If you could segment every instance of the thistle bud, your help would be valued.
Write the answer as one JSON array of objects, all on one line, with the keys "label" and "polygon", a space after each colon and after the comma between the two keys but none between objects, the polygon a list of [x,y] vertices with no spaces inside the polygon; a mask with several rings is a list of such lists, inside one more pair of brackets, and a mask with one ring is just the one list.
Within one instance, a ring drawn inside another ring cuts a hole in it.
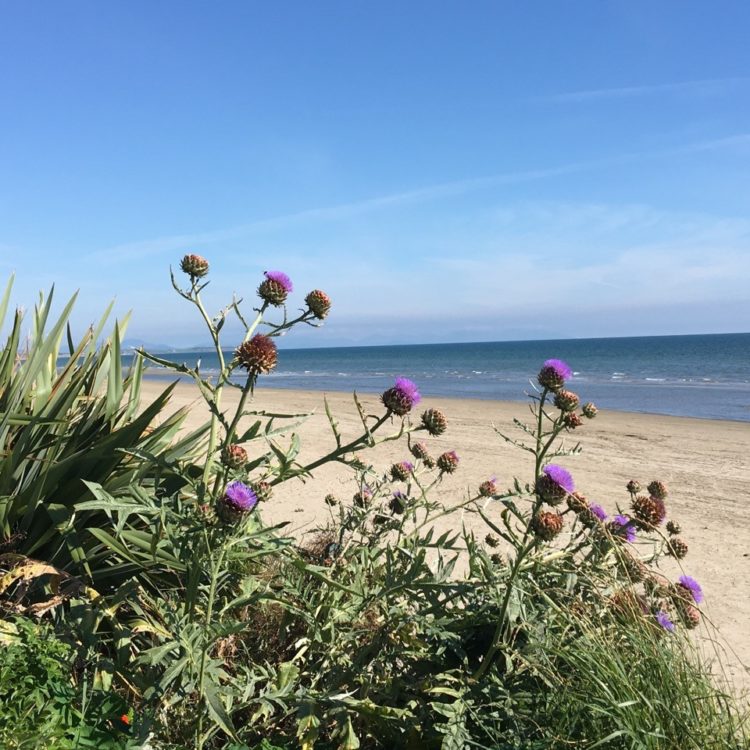
[{"label": "thistle bud", "polygon": [[438,436],[442,434],[446,431],[448,422],[443,413],[436,409],[427,409],[422,416],[422,424],[429,434],[433,436]]},{"label": "thistle bud", "polygon": [[647,572],[647,568],[643,562],[625,551],[619,561],[619,568],[623,575],[633,583],[639,583],[645,579]]},{"label": "thistle bud", "polygon": [[586,402],[582,407],[582,415],[588,419],[592,419],[596,417],[598,410],[596,406],[591,402]]},{"label": "thistle bud", "polygon": [[627,483],[626,488],[630,494],[636,494],[641,491],[641,486],[639,482],[635,480],[631,480]]},{"label": "thistle bud", "polygon": [[571,412],[576,409],[580,401],[578,395],[571,391],[567,390],[560,390],[555,394],[554,403],[557,408],[564,412]]},{"label": "thistle bud", "polygon": [[457,470],[459,462],[459,457],[455,451],[447,451],[440,455],[437,460],[437,467],[442,473],[451,474]]},{"label": "thistle bud", "polygon": [[426,444],[423,442],[418,442],[413,444],[410,448],[412,455],[417,459],[423,460],[423,461],[429,457],[429,453]]},{"label": "thistle bud", "polygon": [[223,449],[221,457],[222,462],[227,468],[234,469],[240,469],[248,462],[248,454],[244,447],[238,444],[229,444]]},{"label": "thistle bud", "polygon": [[332,507],[337,506],[338,502],[336,498],[333,494],[327,494],[324,499],[324,501],[328,506]]},{"label": "thistle bud", "polygon": [[539,511],[533,516],[531,527],[537,537],[544,541],[550,541],[556,537],[562,530],[563,526],[563,520],[561,515],[555,512]]},{"label": "thistle bud", "polygon": [[393,494],[389,503],[389,508],[393,514],[400,515],[404,513],[408,504],[408,497],[403,492],[397,491],[393,493]]},{"label": "thistle bud", "polygon": [[688,545],[682,538],[675,536],[667,541],[667,553],[677,559],[683,559],[686,555],[688,551]]},{"label": "thistle bud", "polygon": [[641,495],[634,498],[632,504],[633,514],[640,528],[648,530],[660,525],[664,521],[666,514],[666,508],[663,500],[654,497]]},{"label": "thistle bud", "polygon": [[373,494],[369,487],[363,486],[353,497],[353,503],[359,507],[364,508],[368,506],[372,502]]},{"label": "thistle bud", "polygon": [[395,481],[407,481],[414,468],[410,462],[406,461],[402,461],[392,465],[390,471],[391,478]]},{"label": "thistle bud", "polygon": [[572,411],[563,414],[563,418],[562,420],[564,425],[568,430],[572,430],[583,425],[583,421],[579,415]]},{"label": "thistle bud", "polygon": [[204,277],[209,272],[209,262],[204,258],[196,254],[187,254],[182,259],[180,263],[181,270],[190,276],[193,280]]},{"label": "thistle bud", "polygon": [[570,510],[576,513],[580,513],[588,510],[589,505],[585,496],[579,492],[574,492],[567,496],[567,504]]},{"label": "thistle bud", "polygon": [[490,479],[480,483],[478,492],[480,496],[486,498],[491,497],[497,493],[497,487],[494,479]]},{"label": "thistle bud", "polygon": [[280,306],[284,304],[289,294],[293,289],[292,282],[286,274],[276,271],[266,271],[264,274],[266,278],[258,288],[258,295],[266,302],[274,306]]},{"label": "thistle bud", "polygon": [[591,503],[583,510],[578,513],[578,517],[582,524],[588,528],[592,528],[597,526],[597,524],[606,522],[608,519],[608,515],[602,506],[596,503]]},{"label": "thistle bud", "polygon": [[669,534],[674,536],[681,534],[681,527],[679,523],[675,521],[671,520],[666,523],[666,529]]},{"label": "thistle bud", "polygon": [[648,484],[647,489],[651,496],[656,498],[660,500],[664,500],[668,496],[668,491],[666,486],[662,481],[655,480]]},{"label": "thistle bud", "polygon": [[701,619],[700,611],[693,605],[688,604],[683,606],[678,607],[678,610],[683,623],[687,629],[694,629],[699,626]]},{"label": "thistle bud", "polygon": [[257,497],[260,502],[265,502],[271,498],[273,490],[271,484],[264,480],[258,480],[260,481],[253,482],[251,486]]},{"label": "thistle bud", "polygon": [[488,547],[493,548],[497,548],[499,541],[497,537],[493,535],[488,533],[485,538],[485,543]]},{"label": "thistle bud", "polygon": [[317,319],[322,320],[326,318],[329,313],[331,306],[331,299],[326,293],[320,290],[313,290],[306,296],[305,301],[309,309]]},{"label": "thistle bud", "polygon": [[636,538],[636,529],[635,531],[636,522],[628,516],[622,514],[618,514],[607,524],[607,528],[613,539],[629,543],[633,543]]},{"label": "thistle bud", "polygon": [[278,355],[277,347],[271,338],[263,334],[257,334],[249,340],[240,345],[235,351],[235,355],[241,366],[248,370],[249,374],[265,374],[274,369],[277,363]]}]

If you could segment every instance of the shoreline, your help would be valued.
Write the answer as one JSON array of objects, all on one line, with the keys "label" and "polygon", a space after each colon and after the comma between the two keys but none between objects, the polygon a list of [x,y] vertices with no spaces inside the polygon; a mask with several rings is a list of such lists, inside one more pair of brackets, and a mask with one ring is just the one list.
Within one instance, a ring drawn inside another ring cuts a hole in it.
[{"label": "shoreline", "polygon": [[[693,415],[679,415],[660,412],[610,408],[604,407],[604,411],[611,413],[683,420],[696,420],[702,422],[715,422],[735,424],[746,424],[750,429],[750,416],[746,419],[735,419],[723,417],[708,417]],[[256,388],[256,393],[281,393],[307,394],[311,397],[316,394],[323,395],[332,394],[351,397],[353,392],[366,397],[377,396],[382,392],[374,389],[361,390],[353,389],[348,390],[336,389],[285,387],[272,386]],[[517,405],[525,405],[529,398],[503,399],[478,395],[460,395],[448,396],[427,394],[423,392],[423,398],[431,402],[442,401],[471,402],[501,404],[505,406]],[[166,383],[177,382],[182,386],[194,387],[194,382],[187,376],[176,376],[172,374],[160,374],[145,372],[144,377],[144,382],[162,382]],[[578,383],[580,387],[585,390],[585,383]],[[688,388],[694,386],[674,386]],[[650,387],[643,384],[644,388]]]},{"label": "shoreline", "polygon": [[[582,454],[557,460],[572,472],[577,487],[590,501],[601,503],[610,515],[629,508],[629,496],[624,486],[633,478],[645,485],[654,478],[666,482],[668,516],[679,522],[690,552],[681,563],[667,558],[659,568],[673,581],[683,572],[701,581],[708,602],[702,610],[721,632],[720,646],[711,641],[711,633],[701,626],[703,656],[710,661],[717,648],[725,650],[728,677],[738,689],[750,689],[750,674],[744,665],[750,665],[750,527],[747,512],[750,457],[750,426],[746,422],[604,410],[565,438],[568,448],[580,442]],[[495,475],[501,488],[512,486],[514,476],[527,483],[533,470],[528,454],[502,441],[494,428],[516,437],[513,418],[524,419],[529,413],[523,402],[424,397],[416,412],[434,406],[447,415],[449,429],[437,439],[420,434],[434,456],[446,450],[456,450],[461,459],[457,473],[444,478],[433,495],[436,500],[451,504],[465,496],[466,490]],[[258,388],[248,408],[308,417],[293,430],[301,439],[300,461],[306,463],[326,454],[335,445],[323,405],[325,395],[345,440],[361,434],[362,427],[350,392]],[[278,486],[261,510],[267,523],[289,523],[284,532],[298,537],[313,532],[331,517],[323,498],[330,493],[346,503],[357,489],[347,466],[328,464],[315,471],[312,479],[288,481]],[[192,382],[177,383],[167,413],[184,406],[189,409],[184,429],[195,429],[207,419],[208,412]],[[386,472],[392,463],[410,458],[405,443],[397,441],[362,452],[378,473]],[[168,385],[161,378],[143,382],[142,403],[150,401]],[[368,412],[383,413],[378,394],[357,394]],[[482,539],[487,532],[472,515],[460,519]],[[231,410],[240,391],[229,388],[224,395],[224,407]],[[265,450],[257,442],[245,445],[253,456]],[[647,557],[649,549],[635,544],[633,552]],[[275,437],[285,446],[290,437]]]}]

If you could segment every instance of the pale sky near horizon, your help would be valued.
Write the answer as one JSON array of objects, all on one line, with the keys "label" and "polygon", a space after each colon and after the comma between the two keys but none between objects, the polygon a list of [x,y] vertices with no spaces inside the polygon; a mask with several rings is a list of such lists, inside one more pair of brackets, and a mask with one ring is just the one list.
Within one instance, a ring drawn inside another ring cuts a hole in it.
[{"label": "pale sky near horizon", "polygon": [[295,281],[294,304],[315,286],[329,291],[335,305],[324,329],[296,333],[286,345],[312,346],[750,331],[750,6],[745,2],[609,1],[551,2],[244,2],[0,2],[0,280],[15,270],[17,303],[30,306],[37,290],[55,283],[61,298],[81,289],[74,320],[82,328],[116,296],[118,313],[134,309],[128,337],[181,346],[207,341],[194,316],[169,288],[168,268],[186,252],[200,253],[212,263],[209,303],[217,309],[236,291],[252,301],[264,269],[283,270]]}]

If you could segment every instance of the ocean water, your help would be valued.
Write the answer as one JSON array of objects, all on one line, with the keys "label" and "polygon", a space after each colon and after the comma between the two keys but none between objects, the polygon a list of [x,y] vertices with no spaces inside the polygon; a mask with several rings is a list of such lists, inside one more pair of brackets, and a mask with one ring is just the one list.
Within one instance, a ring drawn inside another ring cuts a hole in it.
[{"label": "ocean water", "polygon": [[[682,416],[750,421],[750,333],[730,334],[503,342],[304,349],[280,349],[277,370],[261,379],[261,386],[328,391],[382,392],[400,374],[415,381],[424,395],[521,401],[544,360],[553,357],[567,361],[575,372],[569,386],[585,400],[592,400],[602,409],[655,413]],[[215,352],[189,352],[169,356],[192,366],[200,359],[202,372],[209,375],[218,366]],[[165,372],[151,367],[151,376],[166,376]]]}]

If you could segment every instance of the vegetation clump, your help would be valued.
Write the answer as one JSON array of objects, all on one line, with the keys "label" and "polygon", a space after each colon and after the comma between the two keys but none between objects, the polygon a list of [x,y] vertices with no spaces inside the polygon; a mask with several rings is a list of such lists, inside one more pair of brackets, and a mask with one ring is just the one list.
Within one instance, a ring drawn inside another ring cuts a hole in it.
[{"label": "vegetation clump", "polygon": [[[558,358],[543,362],[530,395],[531,420],[498,437],[529,454],[529,476],[502,487],[496,477],[476,482],[476,490],[445,505],[432,497],[445,476],[462,471],[456,449],[433,458],[428,441],[449,431],[449,421],[438,408],[414,413],[422,394],[408,378],[398,378],[372,414],[354,394],[361,432],[346,437],[326,402],[331,448],[303,463],[296,428],[306,416],[251,409],[256,384],[283,357],[274,340],[299,325],[317,326],[332,310],[329,295],[314,289],[294,317],[286,309],[294,286],[284,272],[265,272],[251,316],[237,298],[211,316],[201,297],[209,277],[209,262],[191,253],[179,263],[188,283],[171,282],[207,327],[219,361],[218,376],[139,350],[128,374],[121,372],[121,325],[99,346],[104,320],[76,345],[66,323],[72,301],[48,333],[49,298],[36,309],[29,350],[20,356],[20,312],[0,361],[0,437],[4,448],[0,485],[0,739],[7,748],[74,747],[233,750],[397,748],[619,748],[735,750],[748,745],[747,714],[711,680],[686,632],[701,624],[702,588],[687,574],[672,582],[657,567],[664,556],[686,556],[662,481],[628,483],[622,504],[606,509],[581,495],[565,463],[581,449],[564,441],[598,411],[567,388],[572,369]],[[312,478],[318,468],[333,461],[352,474],[352,501],[326,496],[330,519],[307,541],[285,536],[284,527],[264,524],[261,508],[281,483]],[[172,387],[143,409],[138,400],[146,361],[193,380],[211,415],[203,429],[182,435],[183,412],[163,417]],[[367,450],[386,442],[402,444],[410,457],[379,471],[367,461]],[[242,339],[225,348],[221,334],[230,315],[242,324]],[[237,406],[229,412],[221,405],[226,388],[239,390]]]}]

